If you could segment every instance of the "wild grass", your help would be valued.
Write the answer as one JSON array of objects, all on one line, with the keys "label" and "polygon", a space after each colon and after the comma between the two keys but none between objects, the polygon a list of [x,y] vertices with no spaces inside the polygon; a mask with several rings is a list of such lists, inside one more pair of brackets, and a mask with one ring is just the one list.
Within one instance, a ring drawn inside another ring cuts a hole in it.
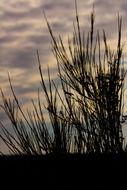
[{"label": "wild grass", "polygon": [[[53,53],[56,59],[58,67],[57,67],[59,75],[58,76],[62,89],[62,95],[57,85],[50,77],[50,72],[48,68],[48,87],[47,87],[43,77],[43,69],[42,69],[38,50],[37,53],[37,57],[42,89],[45,95],[46,101],[45,107],[42,106],[41,99],[40,90],[38,90],[38,105],[32,100],[33,107],[33,111],[29,110],[27,116],[23,112],[13,88],[10,77],[9,78],[10,86],[13,96],[13,100],[6,98],[2,89],[1,91],[3,103],[2,107],[12,124],[13,133],[10,133],[6,127],[1,122],[1,128],[3,132],[0,136],[9,149],[12,154],[25,154],[32,155],[51,154],[84,153],[105,153],[114,152],[116,153],[123,152],[125,149],[121,120],[123,113],[123,108],[124,104],[123,100],[124,90],[124,85],[126,72],[124,69],[123,48],[121,40],[121,34],[122,18],[118,16],[118,37],[116,50],[112,51],[107,41],[106,34],[103,29],[103,39],[100,38],[100,33],[97,29],[97,32],[94,31],[94,10],[91,14],[91,19],[90,30],[85,37],[85,32],[81,32],[79,18],[76,4],[76,21],[73,32],[73,38],[68,40],[68,51],[65,47],[61,37],[56,38],[47,19],[46,20],[52,42]],[[52,129],[52,133],[50,130],[43,113],[43,109],[47,109]],[[104,51],[102,51],[102,40],[103,42]],[[55,89],[55,93],[53,93],[53,89]],[[19,112],[21,116],[19,118]]]}]

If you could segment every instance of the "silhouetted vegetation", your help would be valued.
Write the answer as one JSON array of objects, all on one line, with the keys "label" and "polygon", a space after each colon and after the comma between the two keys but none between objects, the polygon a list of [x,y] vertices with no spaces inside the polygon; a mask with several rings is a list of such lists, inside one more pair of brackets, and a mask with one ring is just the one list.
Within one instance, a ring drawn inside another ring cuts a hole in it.
[{"label": "silhouetted vegetation", "polygon": [[[48,68],[48,87],[46,84],[43,77],[43,71],[40,60],[38,50],[37,53],[37,57],[39,65],[39,69],[41,80],[41,85],[47,101],[44,108],[41,102],[40,90],[38,90],[38,105],[32,100],[33,107],[33,111],[29,110],[27,116],[23,112],[13,88],[10,77],[9,78],[10,85],[13,96],[13,100],[6,98],[3,91],[1,90],[3,101],[2,107],[11,122],[13,130],[12,134],[1,122],[1,128],[3,132],[0,136],[9,149],[11,153],[18,154],[38,155],[51,153],[56,154],[79,153],[106,153],[113,152],[115,153],[124,152],[125,146],[121,122],[121,118],[123,114],[123,96],[125,72],[124,68],[123,51],[123,47],[121,43],[121,32],[122,18],[118,17],[118,39],[116,50],[112,51],[107,42],[105,30],[103,33],[103,39],[101,39],[99,31],[95,32],[94,29],[94,10],[91,14],[91,24],[90,29],[87,35],[80,30],[80,24],[76,5],[76,22],[74,26],[73,37],[72,39],[68,39],[68,48],[67,50],[60,36],[58,39],[54,35],[49,23],[46,18],[48,28],[52,39],[52,43],[53,53],[57,61],[59,78],[62,90],[57,85],[50,77],[50,72]],[[43,114],[43,109],[47,109],[50,121],[50,126],[47,124]]]}]

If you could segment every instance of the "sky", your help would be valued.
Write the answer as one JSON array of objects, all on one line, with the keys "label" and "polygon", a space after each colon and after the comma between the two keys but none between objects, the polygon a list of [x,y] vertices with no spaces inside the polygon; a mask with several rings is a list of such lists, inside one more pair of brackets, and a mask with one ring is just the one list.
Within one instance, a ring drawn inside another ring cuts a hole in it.
[{"label": "sky", "polygon": [[[61,35],[63,40],[66,44],[67,36],[73,33],[73,23],[75,20],[75,15],[74,0],[0,0],[0,86],[4,92],[7,96],[11,96],[8,79],[8,72],[9,72],[16,94],[19,99],[25,108],[28,107],[30,108],[30,98],[37,98],[37,90],[40,85],[39,84],[40,79],[38,67],[36,52],[38,48],[39,52],[45,80],[47,80],[47,65],[49,65],[50,70],[52,78],[54,79],[57,77],[56,66],[56,61],[52,53],[51,40],[47,27],[46,22],[44,18],[43,11],[45,11],[48,20],[56,36]],[[127,1],[125,0],[77,0],[80,23],[83,30],[87,31],[89,27],[90,15],[94,3],[95,11],[95,27],[99,29],[100,31],[104,29],[107,33],[107,38],[109,39],[111,47],[115,49],[116,42],[117,36],[117,20],[118,12],[122,16],[123,20],[122,33],[124,45],[125,59],[126,62],[127,38]],[[6,118],[1,109],[0,114],[0,118],[2,121],[6,121]]]}]

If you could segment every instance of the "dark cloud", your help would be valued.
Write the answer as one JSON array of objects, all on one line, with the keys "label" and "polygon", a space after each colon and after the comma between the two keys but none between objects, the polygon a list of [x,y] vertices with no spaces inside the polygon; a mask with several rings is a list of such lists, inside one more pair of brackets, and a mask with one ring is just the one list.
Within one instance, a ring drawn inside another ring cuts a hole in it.
[{"label": "dark cloud", "polygon": [[5,6],[3,2],[3,7],[4,11],[2,15],[0,15],[0,20],[5,19],[9,21],[15,21],[24,19],[28,19],[33,18],[33,19],[37,17],[39,16],[37,15],[41,16],[39,15],[41,12],[41,8],[40,10],[41,5],[40,3],[37,7],[33,7],[31,3],[29,1],[29,3],[25,1],[21,4],[21,2],[17,2],[19,1],[15,2],[14,4],[10,4],[10,7],[8,3],[8,7],[7,4],[5,9],[4,5]]},{"label": "dark cloud", "polygon": [[34,34],[32,35],[30,35],[27,39],[27,41],[32,42],[30,43],[34,46],[39,46],[37,47],[43,46],[44,43],[45,47],[46,48],[42,47],[44,49],[48,48],[47,47],[47,43],[49,46],[48,41],[49,43],[49,38],[50,38],[48,33],[47,35],[45,34],[41,35],[43,34],[38,35]]},{"label": "dark cloud", "polygon": [[15,36],[5,36],[1,37],[0,35],[0,46],[3,46],[4,45],[12,42],[15,41]]},{"label": "dark cloud", "polygon": [[[6,57],[0,58],[1,61],[4,61],[0,63],[1,70],[6,68],[6,71],[10,71],[8,70],[14,68],[20,68],[22,70],[29,68],[32,68],[34,64],[35,58],[34,53],[34,49],[33,51],[29,49],[24,49],[26,50],[19,51],[15,50],[15,51],[16,52],[12,51],[8,53],[8,52],[3,55]],[[10,54],[8,55],[7,54]]]},{"label": "dark cloud", "polygon": [[14,25],[13,25],[6,28],[5,30],[7,30],[9,34],[10,33],[12,32],[13,33],[19,32],[22,32],[30,30],[32,30],[32,24],[28,23],[22,23]]},{"label": "dark cloud", "polygon": [[14,54],[13,55],[10,65],[10,66],[15,68],[16,67],[23,69],[27,69],[33,67],[34,61],[35,60],[34,51],[32,51],[32,50],[28,48],[29,49],[21,50],[23,51],[18,51]]},{"label": "dark cloud", "polygon": [[[23,99],[23,102],[24,104],[28,102],[27,101],[30,101],[32,97],[30,97],[30,94],[33,95],[31,94],[35,95],[36,94],[37,96],[38,87],[39,89],[39,84],[35,83],[29,84],[29,86],[26,82],[26,85],[24,80],[24,84],[20,85],[22,84],[14,85],[15,92],[17,97],[19,97],[20,100]],[[26,98],[25,98],[24,99],[24,94],[26,94]],[[26,99],[26,101],[24,100]]]}]

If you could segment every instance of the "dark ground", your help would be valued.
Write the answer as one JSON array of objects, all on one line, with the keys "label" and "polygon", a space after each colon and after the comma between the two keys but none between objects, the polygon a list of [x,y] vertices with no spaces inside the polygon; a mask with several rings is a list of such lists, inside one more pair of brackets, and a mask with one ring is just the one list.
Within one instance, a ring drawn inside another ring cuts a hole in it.
[{"label": "dark ground", "polygon": [[[107,154],[109,155],[103,154],[99,155],[95,154],[87,155],[63,155],[55,156],[51,155],[45,156],[0,156],[0,187],[4,187],[9,186],[11,190],[11,188],[20,189],[22,186],[22,189],[31,189],[32,186],[35,189],[66,189],[64,190],[71,189],[110,189],[114,190],[115,188],[122,190],[123,188],[126,190],[127,188],[127,154],[121,154]],[[1,190],[6,188],[0,188]]]}]

